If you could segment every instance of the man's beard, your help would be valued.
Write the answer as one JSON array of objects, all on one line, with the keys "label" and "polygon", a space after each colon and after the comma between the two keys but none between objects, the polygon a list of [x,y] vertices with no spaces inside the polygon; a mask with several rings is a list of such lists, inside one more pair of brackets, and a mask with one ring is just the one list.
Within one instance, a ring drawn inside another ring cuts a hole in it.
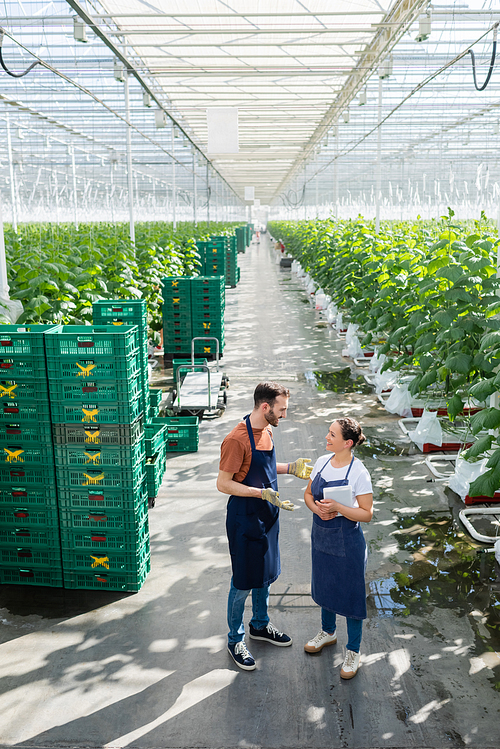
[{"label": "man's beard", "polygon": [[279,425],[279,418],[274,412],[272,408],[269,412],[264,414],[265,417],[268,423],[275,427]]}]

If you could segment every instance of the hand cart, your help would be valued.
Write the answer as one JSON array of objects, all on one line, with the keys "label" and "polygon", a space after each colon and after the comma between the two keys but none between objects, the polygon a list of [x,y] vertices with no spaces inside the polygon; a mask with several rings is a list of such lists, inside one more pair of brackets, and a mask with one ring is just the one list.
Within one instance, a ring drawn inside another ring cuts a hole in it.
[{"label": "hand cart", "polygon": [[[166,407],[176,414],[184,412],[201,417],[220,416],[225,409],[227,400],[226,391],[229,381],[219,368],[219,340],[214,337],[194,337],[191,342],[191,363],[187,363],[178,367],[176,377],[176,387],[172,394],[171,401]],[[195,364],[195,341],[216,341],[216,368],[211,370],[207,364]]]}]

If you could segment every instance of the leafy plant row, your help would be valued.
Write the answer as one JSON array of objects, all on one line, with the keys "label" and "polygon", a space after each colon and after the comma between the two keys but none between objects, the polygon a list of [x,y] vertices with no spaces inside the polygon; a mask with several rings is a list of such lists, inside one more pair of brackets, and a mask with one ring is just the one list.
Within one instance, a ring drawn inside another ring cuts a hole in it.
[{"label": "leafy plant row", "polygon": [[195,241],[215,234],[232,233],[231,224],[200,224],[197,228],[187,221],[174,230],[171,224],[158,222],[135,225],[136,238],[135,245],[130,241],[128,224],[97,223],[81,224],[77,230],[73,225],[27,224],[19,226],[17,234],[7,227],[5,231],[6,256],[11,299],[19,299],[23,303],[24,311],[18,322],[44,323],[86,324],[92,321],[92,304],[96,299],[141,297],[147,300],[151,328],[158,331],[161,327],[161,278],[167,275],[193,275],[200,266]]},{"label": "leafy plant row", "polygon": [[[423,393],[433,397],[440,393],[446,400],[451,421],[463,412],[464,403],[472,397],[482,402],[500,389],[500,320],[500,280],[497,276],[497,253],[500,243],[484,214],[473,225],[455,222],[453,210],[448,209],[448,215],[439,222],[387,222],[376,235],[372,222],[363,220],[322,220],[295,222],[273,222],[269,227],[273,236],[282,239],[290,253],[333,300],[349,319],[364,331],[363,345],[379,343],[378,352],[388,356],[384,369],[400,370],[410,368],[416,375],[410,386],[411,395]],[[500,486],[500,439],[497,431],[479,438],[466,455],[470,459],[488,456],[488,470],[470,487],[475,495],[491,496]],[[500,428],[500,410],[495,402],[470,418],[470,428],[473,434]]]}]

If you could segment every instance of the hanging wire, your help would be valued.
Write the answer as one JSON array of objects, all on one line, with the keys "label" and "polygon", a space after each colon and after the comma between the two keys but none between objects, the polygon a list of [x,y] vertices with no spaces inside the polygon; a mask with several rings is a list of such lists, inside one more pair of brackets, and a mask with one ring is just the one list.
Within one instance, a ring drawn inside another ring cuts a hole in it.
[{"label": "hanging wire", "polygon": [[497,35],[499,23],[498,21],[493,28],[493,46],[492,53],[489,70],[486,79],[484,83],[480,88],[477,83],[476,74],[475,55],[472,49],[467,50],[471,56],[474,84],[477,91],[481,91],[485,90],[490,80],[493,70],[496,56],[497,40]]},{"label": "hanging wire", "polygon": [[15,78],[21,78],[28,74],[34,67],[41,63],[38,61],[33,62],[24,72],[20,73],[15,73],[11,71],[7,68],[3,59],[2,50],[2,46],[5,34],[5,30],[0,26],[0,63],[5,72],[9,75]]}]

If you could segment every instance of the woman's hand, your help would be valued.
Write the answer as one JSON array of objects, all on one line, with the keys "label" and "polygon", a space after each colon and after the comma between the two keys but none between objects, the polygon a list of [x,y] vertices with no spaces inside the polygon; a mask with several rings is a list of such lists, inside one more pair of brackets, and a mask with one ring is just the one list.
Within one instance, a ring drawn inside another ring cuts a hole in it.
[{"label": "woman's hand", "polygon": [[329,499],[324,499],[320,501],[315,501],[315,507],[314,511],[322,520],[327,521],[337,517],[338,513],[336,507],[339,504],[333,500]]}]

